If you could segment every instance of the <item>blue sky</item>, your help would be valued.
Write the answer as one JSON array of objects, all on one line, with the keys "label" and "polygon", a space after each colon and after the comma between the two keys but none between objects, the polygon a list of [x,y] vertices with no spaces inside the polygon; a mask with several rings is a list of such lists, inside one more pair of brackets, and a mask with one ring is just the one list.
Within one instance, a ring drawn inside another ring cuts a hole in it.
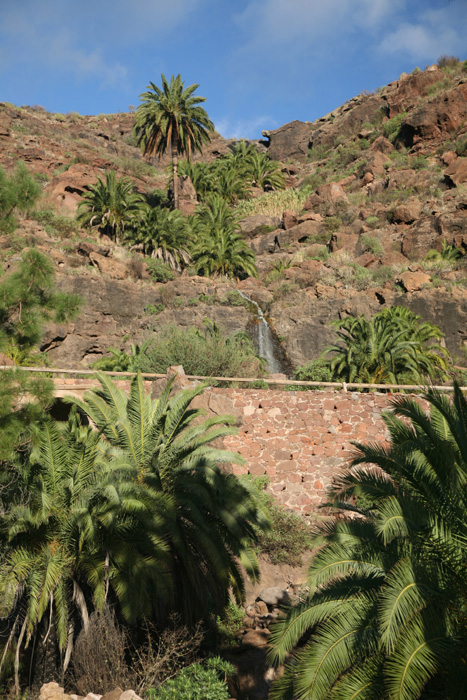
[{"label": "blue sky", "polygon": [[442,53],[467,58],[467,0],[78,0],[0,0],[0,100],[20,105],[40,105],[51,112],[91,114],[124,111],[137,103],[150,80],[159,85],[161,72],[168,76],[180,72],[186,84],[200,83],[199,94],[208,98],[204,106],[222,136],[258,138],[262,129],[273,129],[293,119],[315,120],[363,90],[373,90],[397,78],[401,72],[434,63]]}]

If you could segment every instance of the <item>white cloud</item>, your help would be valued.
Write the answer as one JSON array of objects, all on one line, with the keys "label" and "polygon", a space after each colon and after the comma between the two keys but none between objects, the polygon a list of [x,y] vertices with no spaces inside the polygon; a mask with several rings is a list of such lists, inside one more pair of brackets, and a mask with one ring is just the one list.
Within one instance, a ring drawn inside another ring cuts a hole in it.
[{"label": "white cloud", "polygon": [[441,9],[423,12],[417,22],[409,23],[404,23],[385,37],[381,43],[381,50],[389,54],[400,52],[416,60],[423,61],[433,61],[443,54],[458,54],[465,59],[465,36],[467,32],[467,14],[460,11],[461,0]]},{"label": "white cloud", "polygon": [[249,119],[242,119],[233,121],[227,117],[216,121],[215,126],[216,131],[221,134],[224,138],[231,138],[238,139],[242,138],[249,139],[256,139],[260,138],[262,129],[272,129],[279,125],[276,120],[268,116],[260,116]]}]

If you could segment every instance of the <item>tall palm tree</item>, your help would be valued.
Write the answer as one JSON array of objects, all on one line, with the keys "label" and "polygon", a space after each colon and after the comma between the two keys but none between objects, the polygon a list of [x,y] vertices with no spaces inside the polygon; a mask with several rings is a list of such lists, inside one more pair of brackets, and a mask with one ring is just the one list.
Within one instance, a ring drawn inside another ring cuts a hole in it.
[{"label": "tall palm tree", "polygon": [[[243,580],[239,562],[243,564],[248,574],[254,579],[258,576],[258,567],[252,547],[255,526],[265,527],[267,523],[259,508],[254,489],[251,485],[220,469],[219,462],[241,462],[240,455],[212,447],[210,443],[236,431],[231,417],[217,416],[201,421],[202,411],[191,407],[192,401],[203,392],[203,386],[185,390],[170,398],[171,382],[159,399],[153,400],[145,393],[142,379],[140,375],[132,379],[129,397],[106,376],[99,376],[101,389],[86,393],[84,400],[72,399],[91,419],[107,441],[109,451],[120,458],[131,470],[133,483],[139,486],[152,504],[152,511],[160,518],[169,553],[170,597],[163,601],[165,610],[172,608],[181,612],[186,623],[204,617],[209,609],[219,611],[227,604],[230,589],[239,602],[243,595]],[[161,598],[152,600],[155,612],[160,612]]]},{"label": "tall palm tree", "polygon": [[331,504],[341,516],[321,528],[316,543],[320,548],[310,567],[310,594],[305,603],[295,610],[271,634],[274,661],[282,663],[290,652],[283,678],[276,683],[271,696],[275,700],[290,698],[320,700],[418,700],[459,700],[467,696],[467,404],[459,388],[455,385],[453,400],[433,390],[424,395],[431,412],[427,415],[417,401],[404,397],[393,401],[393,411],[383,417],[391,437],[390,447],[374,444],[357,444],[351,469],[335,482]]},{"label": "tall palm tree", "polygon": [[349,382],[392,383],[422,381],[424,377],[434,378],[438,376],[444,377],[448,366],[448,352],[440,343],[443,335],[438,327],[428,322],[421,322],[421,318],[405,307],[393,307],[383,310],[370,319],[363,317],[348,317],[332,323],[337,330],[338,341],[325,350],[325,354],[331,353],[330,368],[335,378],[341,378]]},{"label": "tall palm tree", "polygon": [[257,272],[254,253],[250,249],[238,231],[238,225],[234,215],[223,198],[218,195],[212,195],[199,209],[194,221],[198,237],[192,251],[193,264],[198,271],[205,275],[225,275],[235,277],[242,275],[256,276]]},{"label": "tall palm tree", "polygon": [[144,154],[152,156],[163,154],[170,150],[173,170],[174,207],[179,209],[178,184],[178,155],[183,154],[190,160],[192,153],[202,149],[202,145],[210,141],[210,133],[214,131],[214,126],[204,109],[198,105],[205,102],[205,98],[193,94],[200,85],[194,84],[185,88],[180,75],[172,76],[169,83],[162,73],[162,89],[150,82],[147,91],[140,96],[141,102],[136,111],[135,120],[135,134]]},{"label": "tall palm tree", "polygon": [[106,171],[105,182],[98,177],[96,185],[90,187],[90,191],[84,194],[78,208],[77,220],[80,224],[98,228],[101,233],[105,233],[118,242],[126,227],[135,223],[145,208],[145,201],[143,195],[135,191],[135,186],[131,179],[124,177],[117,179],[114,171]]}]

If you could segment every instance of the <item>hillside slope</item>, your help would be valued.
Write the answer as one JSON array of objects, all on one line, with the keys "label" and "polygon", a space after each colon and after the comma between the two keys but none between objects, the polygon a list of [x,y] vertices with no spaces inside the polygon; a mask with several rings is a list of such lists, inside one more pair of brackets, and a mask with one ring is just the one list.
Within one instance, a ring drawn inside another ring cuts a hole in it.
[{"label": "hillside slope", "polygon": [[[334,337],[328,322],[348,314],[374,313],[387,305],[405,304],[443,329],[450,352],[458,357],[467,338],[467,268],[464,261],[467,248],[467,71],[460,64],[439,70],[436,66],[404,76],[372,95],[360,95],[314,123],[293,122],[265,135],[258,147],[281,161],[288,188],[282,192],[253,192],[250,199],[240,201],[236,211],[242,219],[241,230],[257,257],[259,278],[242,280],[237,286],[262,305],[291,364],[296,366],[318,356]],[[18,108],[4,103],[0,105],[0,164],[10,173],[19,159],[24,161],[44,187],[40,208],[22,220],[20,228],[12,235],[0,237],[4,270],[10,268],[26,245],[36,245],[53,257],[61,288],[80,292],[87,303],[79,319],[66,327],[49,327],[43,346],[55,366],[86,365],[104,354],[109,346],[126,348],[147,336],[155,325],[171,322],[186,328],[208,317],[232,331],[256,328],[252,309],[240,303],[232,281],[179,274],[173,281],[156,285],[148,277],[143,256],[80,229],[73,219],[82,194],[109,169],[132,178],[142,194],[168,187],[169,159],[149,163],[142,159],[132,135],[133,114],[90,116],[48,114],[39,108]],[[198,158],[209,162],[228,152],[229,142],[217,135]],[[183,181],[186,202],[193,208],[197,197],[189,181]],[[443,253],[449,246],[458,249],[460,257],[452,261]]]}]

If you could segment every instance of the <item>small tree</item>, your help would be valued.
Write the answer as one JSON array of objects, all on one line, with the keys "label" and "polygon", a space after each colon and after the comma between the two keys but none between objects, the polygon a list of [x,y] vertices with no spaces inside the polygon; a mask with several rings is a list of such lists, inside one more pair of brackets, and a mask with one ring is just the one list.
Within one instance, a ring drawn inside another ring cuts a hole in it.
[{"label": "small tree", "polygon": [[0,166],[0,230],[10,233],[16,229],[17,223],[14,213],[17,211],[23,214],[31,210],[40,196],[42,191],[38,182],[31,176],[23,162],[19,162],[12,176],[8,177],[4,170]]}]

